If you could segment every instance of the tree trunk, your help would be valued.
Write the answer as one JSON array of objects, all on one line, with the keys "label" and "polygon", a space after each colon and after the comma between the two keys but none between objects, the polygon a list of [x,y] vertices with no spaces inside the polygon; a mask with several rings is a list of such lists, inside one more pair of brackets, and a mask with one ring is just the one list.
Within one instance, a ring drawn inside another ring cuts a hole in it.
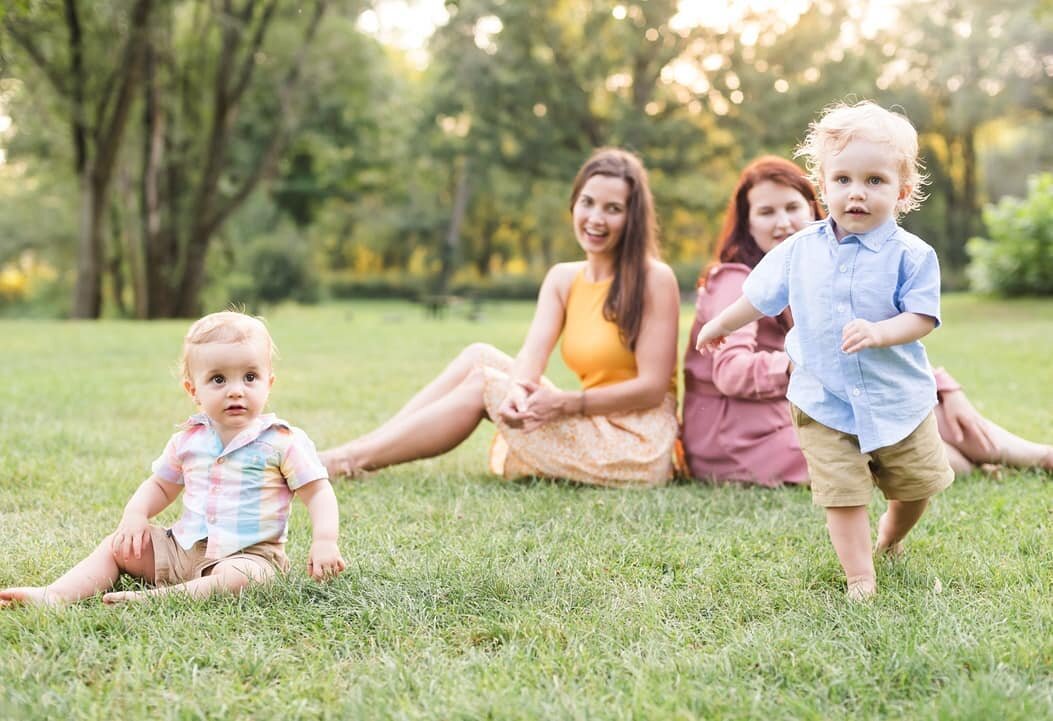
[{"label": "tree trunk", "polygon": [[80,178],[81,209],[78,234],[77,272],[71,313],[71,317],[79,319],[93,319],[100,315],[101,307],[102,227],[103,223],[102,210],[103,203],[100,195],[105,194],[105,189],[96,186],[90,164]]},{"label": "tree trunk", "polygon": [[[80,175],[82,205],[78,244],[78,267],[71,314],[73,318],[97,318],[101,312],[101,283],[103,259],[103,218],[112,177],[140,74],[143,50],[146,44],[146,28],[152,8],[152,0],[138,0],[131,13],[131,23],[120,66],[114,72],[116,92],[110,107],[108,93],[98,99],[100,124],[93,131],[93,157],[87,161]],[[83,109],[75,109],[75,122]]]},{"label": "tree trunk", "polygon": [[466,212],[470,193],[470,185],[469,181],[470,163],[469,158],[463,157],[456,165],[456,183],[453,206],[449,225],[442,251],[442,261],[440,275],[438,282],[437,293],[444,294],[448,292],[449,283],[457,258],[460,241],[461,229]]}]

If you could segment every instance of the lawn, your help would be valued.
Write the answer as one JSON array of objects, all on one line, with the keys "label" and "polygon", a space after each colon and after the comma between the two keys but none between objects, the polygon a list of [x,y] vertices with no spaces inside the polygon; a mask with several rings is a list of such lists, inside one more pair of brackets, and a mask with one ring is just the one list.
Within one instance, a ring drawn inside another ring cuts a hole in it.
[{"label": "lawn", "polygon": [[[327,586],[310,582],[303,569],[310,533],[302,504],[294,509],[289,548],[295,572],[270,588],[198,604],[176,598],[111,609],[93,599],[61,611],[22,609],[0,612],[0,719],[477,719],[593,718],[598,719],[1053,719],[1053,480],[1035,472],[966,477],[941,496],[911,537],[905,561],[879,564],[880,596],[870,604],[850,605],[822,520],[803,489],[768,491],[688,483],[653,491],[611,491],[550,482],[505,483],[484,472],[490,429],[483,427],[455,453],[336,485],[341,508],[341,545],[350,568]],[[46,583],[84,555],[114,526],[124,505],[177,423],[193,410],[174,373],[184,322],[2,322],[0,396],[0,586]],[[282,307],[267,315],[281,352],[271,407],[326,447],[377,425],[467,342],[483,339],[514,353],[530,319],[530,304],[489,304],[479,322],[456,315],[432,321],[410,304],[364,302],[315,308]],[[1053,440],[1053,301],[998,302],[967,296],[945,298],[945,325],[926,340],[933,361],[951,370],[985,414],[1020,434]],[[549,374],[562,385],[571,379],[556,358]],[[692,309],[684,306],[682,349]],[[874,520],[884,504],[874,498]]]}]

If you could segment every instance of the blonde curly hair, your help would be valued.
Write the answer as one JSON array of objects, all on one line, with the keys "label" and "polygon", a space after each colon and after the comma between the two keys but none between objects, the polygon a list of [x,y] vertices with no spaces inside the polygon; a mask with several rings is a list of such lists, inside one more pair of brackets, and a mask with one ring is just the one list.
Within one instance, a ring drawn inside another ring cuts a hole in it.
[{"label": "blonde curly hair", "polygon": [[871,101],[864,100],[854,104],[838,103],[827,107],[816,121],[810,123],[806,138],[795,151],[794,157],[804,157],[810,180],[818,187],[822,187],[822,160],[831,152],[839,152],[853,139],[859,138],[888,145],[895,154],[901,183],[911,190],[896,202],[895,211],[897,217],[918,208],[926,196],[922,189],[928,180],[919,157],[919,144],[917,132],[905,115],[885,109]]}]

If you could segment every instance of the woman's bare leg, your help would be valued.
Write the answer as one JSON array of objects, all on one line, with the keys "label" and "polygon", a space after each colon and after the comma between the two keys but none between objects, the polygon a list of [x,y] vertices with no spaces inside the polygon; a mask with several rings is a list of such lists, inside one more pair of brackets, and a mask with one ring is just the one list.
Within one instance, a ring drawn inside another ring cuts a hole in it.
[{"label": "woman's bare leg", "polygon": [[[376,429],[336,448],[323,451],[320,455],[331,475],[349,475],[358,470],[372,469],[440,454],[451,449],[468,437],[482,418],[483,407],[481,375],[476,382],[467,383],[480,358],[487,354],[496,354],[511,364],[512,358],[488,344],[476,343],[468,346],[432,381],[411,398],[393,417]],[[453,414],[443,418],[443,413]]]},{"label": "woman's bare leg", "polygon": [[975,467],[973,463],[961,453],[953,443],[947,440],[943,440],[944,446],[950,466],[956,475],[964,475],[970,473]]},{"label": "woman's bare leg", "polygon": [[334,454],[322,457],[332,475],[346,472],[341,464],[351,464],[351,470],[364,469],[370,470],[442,454],[456,447],[470,435],[485,416],[484,394],[485,382],[481,370],[472,371],[455,387],[431,402],[406,413],[401,413],[376,430],[337,449],[340,455]]},{"label": "woman's bare leg", "polygon": [[953,469],[960,474],[969,472],[976,466],[987,464],[998,464],[1021,468],[1036,467],[1053,470],[1053,445],[1038,443],[1020,437],[985,418],[981,418],[989,437],[993,440],[995,448],[990,450],[973,432],[966,429],[960,442],[953,438],[940,407],[937,406],[937,417],[941,434]]},{"label": "woman's bare leg", "polygon": [[122,572],[144,579],[149,583],[154,582],[154,555],[151,540],[146,536],[140,559],[133,558],[117,560],[112,549],[112,536],[107,536],[92,553],[48,586],[11,588],[0,590],[0,606],[18,604],[47,605],[65,605],[90,597],[101,591],[110,590]]}]

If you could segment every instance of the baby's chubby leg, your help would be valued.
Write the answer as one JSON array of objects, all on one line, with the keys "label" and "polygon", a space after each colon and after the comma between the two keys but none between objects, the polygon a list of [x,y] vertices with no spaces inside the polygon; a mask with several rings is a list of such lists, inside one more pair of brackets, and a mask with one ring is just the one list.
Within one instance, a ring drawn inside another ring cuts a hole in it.
[{"label": "baby's chubby leg", "polygon": [[92,596],[99,592],[111,589],[121,573],[127,573],[150,583],[154,581],[154,559],[153,548],[147,533],[138,558],[131,554],[125,556],[119,551],[114,551],[113,534],[102,541],[91,554],[51,584],[41,587],[17,587],[0,590],[0,607],[22,604],[45,606],[58,606],[70,604]]},{"label": "baby's chubby leg", "polygon": [[878,533],[875,551],[893,557],[901,555],[903,551],[901,541],[919,520],[927,507],[928,498],[915,501],[907,501],[889,500],[887,510],[881,517],[878,524]]},{"label": "baby's chubby leg", "polygon": [[830,537],[847,579],[847,596],[852,601],[864,600],[874,595],[876,591],[876,580],[871,547],[869,518],[866,506],[826,507],[827,524]]},{"label": "baby's chubby leg", "polygon": [[203,599],[218,593],[238,593],[251,584],[270,582],[277,575],[274,567],[264,560],[245,556],[240,556],[221,561],[214,566],[208,575],[183,583],[140,591],[124,592],[111,592],[103,595],[103,603],[114,604],[147,600],[151,597],[174,593],[184,593],[194,599]]}]

